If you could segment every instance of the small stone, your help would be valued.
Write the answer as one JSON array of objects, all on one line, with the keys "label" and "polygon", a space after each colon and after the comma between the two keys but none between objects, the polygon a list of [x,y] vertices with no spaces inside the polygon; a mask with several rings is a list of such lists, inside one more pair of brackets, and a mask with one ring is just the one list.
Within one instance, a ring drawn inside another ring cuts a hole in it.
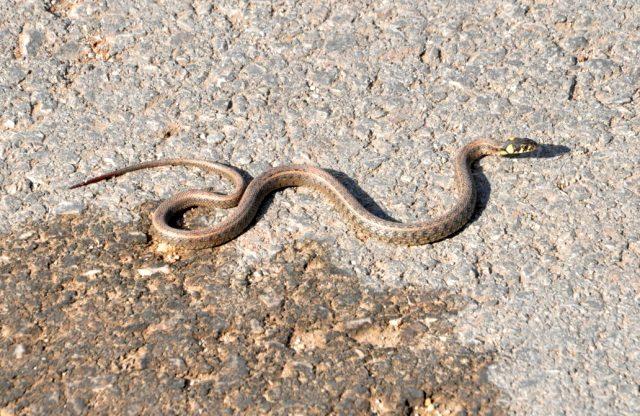
[{"label": "small stone", "polygon": [[522,283],[523,287],[527,288],[531,283],[533,279],[540,269],[538,265],[533,262],[530,262],[522,267],[520,274],[520,282]]},{"label": "small stone", "polygon": [[357,330],[365,326],[373,324],[371,318],[367,317],[365,318],[357,319],[348,321],[344,323],[344,326],[345,330],[350,331]]},{"label": "small stone", "polygon": [[164,265],[160,267],[148,268],[142,268],[137,270],[138,274],[143,277],[146,277],[161,273],[162,274],[167,274],[171,271],[168,265]]},{"label": "small stone", "polygon": [[174,246],[170,244],[163,242],[159,242],[156,247],[156,251],[162,254],[172,254],[175,250]]},{"label": "small stone", "polygon": [[148,238],[147,234],[144,233],[139,231],[134,231],[123,234],[121,238],[121,241],[127,244],[144,244],[148,242]]},{"label": "small stone", "polygon": [[260,65],[256,64],[251,64],[246,67],[246,72],[251,75],[254,76],[260,77],[266,73],[266,69]]},{"label": "small stone", "polygon": [[220,99],[213,101],[212,106],[215,109],[219,111],[226,111],[230,109],[232,105],[232,101],[228,99]]},{"label": "small stone", "polygon": [[205,140],[208,144],[212,144],[214,145],[219,144],[225,139],[225,135],[221,133],[210,133],[212,134],[208,134],[205,138]]},{"label": "small stone", "polygon": [[256,319],[251,319],[249,323],[251,329],[251,333],[255,334],[259,334],[264,333],[264,328],[262,324]]},{"label": "small stone", "polygon": [[57,215],[76,215],[82,213],[85,209],[85,205],[81,202],[63,202],[59,204],[54,208],[54,213]]},{"label": "small stone", "polygon": [[173,358],[169,360],[174,367],[180,371],[183,371],[187,369],[187,366],[185,362],[182,358]]},{"label": "small stone", "polygon": [[312,80],[317,83],[325,86],[329,85],[334,82],[337,77],[338,73],[337,69],[333,68],[332,70],[328,71],[317,71],[312,74]]},{"label": "small stone", "polygon": [[259,298],[265,306],[269,309],[274,309],[279,307],[282,303],[284,299],[282,295],[274,292],[269,293],[265,293],[259,296]]},{"label": "small stone", "polygon": [[14,350],[14,357],[19,360],[20,359],[23,357],[26,350],[23,344],[17,344]]},{"label": "small stone", "polygon": [[239,164],[244,165],[249,165],[252,161],[252,159],[250,155],[246,154],[241,156],[236,159]]},{"label": "small stone", "polygon": [[398,328],[402,322],[402,317],[394,319],[393,319],[389,321],[390,326],[391,326],[394,328]]},{"label": "small stone", "polygon": [[8,119],[4,121],[2,125],[3,125],[4,128],[9,129],[13,129],[15,126],[15,121],[11,119]]},{"label": "small stone", "polygon": [[619,66],[613,61],[609,59],[592,59],[586,62],[586,67],[590,73],[596,76],[596,78],[601,79],[611,76],[615,71],[619,70]]},{"label": "small stone", "polygon": [[36,54],[43,41],[43,34],[38,31],[24,28],[18,37],[18,43],[16,48],[14,51],[14,56],[18,59],[26,58],[32,56]]},{"label": "small stone", "polygon": [[245,97],[241,96],[238,96],[233,99],[232,106],[233,111],[238,114],[242,114],[246,113],[248,105],[248,103]]},{"label": "small stone", "polygon": [[587,46],[588,42],[586,38],[582,36],[579,36],[568,39],[565,45],[566,49],[567,49],[573,52],[578,50]]},{"label": "small stone", "polygon": [[425,317],[422,321],[427,327],[434,323],[438,321],[438,318],[430,317]]},{"label": "small stone", "polygon": [[20,240],[26,240],[30,238],[35,235],[35,232],[33,231],[28,231],[19,235],[18,238]]},{"label": "small stone", "polygon": [[181,378],[175,378],[177,379],[173,379],[169,384],[172,388],[180,390],[184,388],[185,387],[187,383],[185,379]]},{"label": "small stone", "polygon": [[331,111],[327,108],[319,108],[321,109],[316,109],[314,116],[315,119],[318,120],[322,121],[328,119],[331,113]]},{"label": "small stone", "polygon": [[225,363],[225,369],[226,375],[235,377],[237,379],[247,375],[249,371],[246,360],[244,360],[241,356],[237,355],[232,355]]},{"label": "small stone", "polygon": [[350,34],[340,34],[342,35],[337,35],[333,38],[326,41],[325,45],[325,49],[329,52],[341,52],[349,49],[353,47],[356,43],[354,35]]}]

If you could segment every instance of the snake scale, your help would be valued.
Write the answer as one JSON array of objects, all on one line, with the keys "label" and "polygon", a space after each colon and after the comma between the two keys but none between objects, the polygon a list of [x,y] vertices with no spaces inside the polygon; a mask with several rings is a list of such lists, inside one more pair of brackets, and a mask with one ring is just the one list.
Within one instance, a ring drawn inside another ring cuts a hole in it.
[{"label": "snake scale", "polygon": [[[387,242],[410,245],[420,245],[444,239],[463,227],[473,215],[476,202],[476,189],[471,172],[471,165],[475,160],[488,155],[508,156],[532,152],[539,146],[531,139],[513,137],[501,143],[486,138],[473,141],[458,150],[454,158],[455,184],[457,191],[457,202],[441,216],[427,221],[412,223],[404,223],[383,219],[369,212],[349,191],[346,187],[333,176],[321,168],[304,165],[291,165],[272,168],[247,183],[238,170],[228,165],[194,159],[174,158],[141,163],[106,173],[74,185],[70,189],[76,188],[125,174],[137,170],[161,166],[173,165],[192,166],[217,173],[233,182],[234,190],[226,195],[204,190],[190,190],[179,193],[162,202],[152,215],[152,224],[162,241],[179,247],[198,248],[221,245],[235,238],[249,227],[265,197],[271,193],[282,188],[302,186],[313,188],[325,195],[336,207],[361,233]],[[224,219],[214,227],[190,230],[181,229],[171,226],[171,220],[188,209],[200,206],[205,206],[221,208],[236,208]]]}]

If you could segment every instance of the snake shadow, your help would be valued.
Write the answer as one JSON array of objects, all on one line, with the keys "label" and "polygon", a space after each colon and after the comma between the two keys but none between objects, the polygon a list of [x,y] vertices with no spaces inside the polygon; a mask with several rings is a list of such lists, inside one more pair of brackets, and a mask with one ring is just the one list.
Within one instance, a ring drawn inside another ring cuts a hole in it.
[{"label": "snake shadow", "polygon": [[[325,170],[343,184],[368,211],[382,219],[393,222],[401,222],[390,215],[364,190],[361,188],[357,182],[346,174],[340,171],[325,168]],[[447,238],[455,236],[480,217],[487,206],[491,192],[491,185],[481,166],[476,162],[472,170],[477,192],[477,198],[475,210],[471,218],[467,224]],[[539,149],[535,152],[531,154],[509,156],[510,159],[533,158],[553,158],[570,152],[569,148],[563,145],[541,144]],[[275,192],[265,198],[248,228],[252,227],[263,218],[269,208],[273,204]],[[241,169],[238,169],[243,177],[248,181],[252,181],[252,176],[247,172]]]},{"label": "snake shadow", "polygon": [[[393,217],[382,207],[353,179],[345,173],[332,169],[322,168],[343,184],[353,195],[369,212],[382,219],[392,222],[400,223],[401,221]],[[490,197],[491,187],[489,180],[484,174],[480,166],[476,165],[473,170],[473,176],[477,191],[477,197],[476,208],[473,215],[468,224],[478,219],[486,207]],[[265,198],[249,227],[253,227],[266,213],[273,202],[275,192]],[[454,236],[461,232],[466,226],[466,225],[451,235]]]},{"label": "snake shadow", "polygon": [[[467,224],[450,236],[454,236],[461,232],[470,224],[478,220],[487,206],[490,199],[491,189],[491,184],[487,177],[484,173],[482,167],[476,162],[473,172],[474,181],[476,185],[477,193],[477,198],[476,207],[474,213]],[[507,156],[508,159],[523,159],[530,158],[535,159],[552,158],[557,157],[570,152],[570,148],[564,145],[544,144],[540,144],[538,150],[530,154],[523,154],[511,156]]]},{"label": "snake shadow", "polygon": [[[343,172],[326,168],[322,168],[343,184],[368,211],[382,219],[394,222],[400,222],[400,221],[392,217],[365,191],[360,187],[356,181]],[[275,193],[272,193],[267,196],[263,202],[250,226],[251,227],[261,219],[273,202]],[[251,178],[248,174],[244,179],[251,180]]]},{"label": "snake shadow", "polygon": [[534,154],[533,157],[538,158],[551,158],[563,155],[571,152],[570,148],[564,145],[542,144],[539,151]]},{"label": "snake shadow", "polygon": [[[324,169],[328,172],[348,188],[363,206],[372,213],[382,219],[394,222],[401,222],[391,216],[365,191],[359,186],[357,182],[342,172],[330,169]],[[470,224],[474,222],[480,217],[487,206],[490,199],[491,189],[491,183],[483,171],[482,167],[476,162],[473,167],[472,172],[477,191],[477,198],[475,210],[472,216],[467,224],[447,238],[454,236],[461,232]],[[544,158],[554,158],[570,152],[570,148],[564,145],[544,144],[540,144],[538,150],[530,154],[516,155],[508,158],[516,159],[533,158],[539,159]]]}]

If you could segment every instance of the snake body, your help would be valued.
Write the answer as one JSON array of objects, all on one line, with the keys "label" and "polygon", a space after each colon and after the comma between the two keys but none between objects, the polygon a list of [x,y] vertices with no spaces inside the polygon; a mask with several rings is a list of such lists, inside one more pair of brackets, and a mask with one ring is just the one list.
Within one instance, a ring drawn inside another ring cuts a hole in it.
[{"label": "snake body", "polygon": [[[381,218],[368,211],[349,191],[344,185],[328,172],[320,168],[306,165],[288,165],[270,169],[247,183],[238,170],[228,165],[192,159],[165,159],[137,164],[101,175],[72,186],[76,188],[137,170],[168,165],[181,165],[197,167],[217,173],[232,181],[234,187],[233,191],[225,195],[205,190],[190,190],[179,193],[161,203],[152,215],[152,224],[161,240],[173,245],[191,248],[198,248],[221,245],[235,238],[248,228],[265,198],[271,193],[282,188],[303,186],[315,189],[327,197],[360,233],[385,241],[398,244],[417,245],[434,242],[449,236],[464,226],[473,214],[476,202],[476,190],[471,171],[472,162],[484,156],[496,154],[507,155],[530,152],[538,145],[531,140],[512,138],[502,144],[486,139],[475,140],[459,149],[454,158],[455,185],[457,190],[457,200],[453,206],[439,217],[426,221],[411,223],[403,223]],[[213,227],[191,230],[180,229],[170,225],[170,221],[185,210],[196,206],[205,206],[221,208],[235,208],[226,218]]]}]

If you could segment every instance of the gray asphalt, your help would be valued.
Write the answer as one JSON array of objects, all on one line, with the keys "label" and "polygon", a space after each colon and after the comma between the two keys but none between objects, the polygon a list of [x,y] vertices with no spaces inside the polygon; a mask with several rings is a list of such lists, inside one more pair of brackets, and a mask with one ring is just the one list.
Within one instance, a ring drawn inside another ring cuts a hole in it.
[{"label": "gray asphalt", "polygon": [[[452,238],[433,245],[405,248],[359,239],[323,199],[309,190],[286,190],[275,195],[252,228],[228,245],[235,255],[228,268],[239,274],[264,267],[295,243],[318,242],[339,272],[373,291],[403,290],[408,287],[455,296],[462,306],[451,312],[452,338],[475,355],[493,357],[483,376],[495,392],[496,412],[518,415],[640,414],[640,174],[636,171],[640,163],[640,4],[634,1],[322,2],[274,2],[136,1],[94,2],[63,0],[1,3],[0,12],[0,230],[10,242],[42,223],[50,227],[66,218],[101,218],[121,228],[139,224],[153,204],[141,210],[141,203],[160,200],[185,187],[224,186],[215,179],[182,168],[149,170],[70,192],[64,187],[94,174],[136,162],[170,156],[195,157],[227,162],[255,176],[269,167],[292,163],[309,163],[345,173],[387,213],[403,221],[436,216],[454,201],[450,156],[463,144],[478,137],[525,136],[546,144],[534,157],[515,159],[486,158],[476,176],[480,189],[479,211],[472,223]],[[16,366],[0,380],[0,391],[13,393],[0,404],[0,415],[35,405],[16,394],[21,362],[39,350],[22,346],[13,324],[2,324],[2,359]],[[28,260],[0,253],[5,300],[16,281],[11,264],[28,268]],[[51,407],[79,413],[101,409],[94,393],[74,407],[63,400]],[[6,300],[0,303],[7,318],[16,306]],[[25,389],[36,392],[41,385],[36,376]],[[382,412],[371,394],[368,410]],[[53,347],[61,354],[71,354],[62,342]],[[27,253],[20,248],[4,246],[8,253]],[[48,279],[46,272],[30,278]]]}]

